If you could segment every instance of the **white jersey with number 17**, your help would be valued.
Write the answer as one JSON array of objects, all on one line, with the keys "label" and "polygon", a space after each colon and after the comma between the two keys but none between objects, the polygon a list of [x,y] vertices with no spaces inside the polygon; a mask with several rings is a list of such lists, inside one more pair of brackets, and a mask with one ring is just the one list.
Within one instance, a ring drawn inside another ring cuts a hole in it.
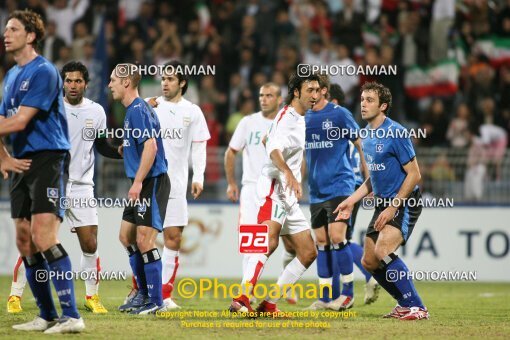
[{"label": "white jersey with number 17", "polygon": [[[271,125],[267,138],[266,145],[266,152],[269,158],[272,151],[277,149],[281,151],[284,159],[297,181],[301,183],[301,167],[303,159],[303,154],[305,147],[305,139],[306,135],[305,126],[305,119],[291,106],[286,105],[279,111]],[[284,179],[283,175],[270,159],[264,166],[262,170],[262,174],[268,177],[277,179],[284,185]]]}]

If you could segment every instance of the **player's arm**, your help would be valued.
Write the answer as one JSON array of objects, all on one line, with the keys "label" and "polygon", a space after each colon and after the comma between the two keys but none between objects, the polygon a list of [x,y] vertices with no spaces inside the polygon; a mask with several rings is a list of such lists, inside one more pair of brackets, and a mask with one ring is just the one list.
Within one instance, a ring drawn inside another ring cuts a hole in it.
[{"label": "player's arm", "polygon": [[227,189],[227,196],[229,200],[233,202],[237,202],[239,198],[239,191],[238,186],[236,182],[235,175],[235,170],[236,156],[239,151],[229,146],[225,153],[224,161],[224,165],[227,183],[228,184]]},{"label": "player's arm", "polygon": [[393,200],[391,205],[384,210],[379,216],[374,225],[374,228],[378,231],[382,230],[386,226],[387,222],[394,218],[395,214],[400,206],[404,203],[405,199],[412,193],[414,189],[421,179],[421,176],[418,164],[416,158],[414,158],[402,167],[406,173],[406,176],[404,181],[397,194]]},{"label": "player's arm", "polygon": [[94,145],[97,151],[103,156],[109,158],[117,159],[121,159],[123,158],[120,152],[119,153],[119,148],[108,142],[107,138],[103,138],[99,137],[94,140]]},{"label": "player's arm", "polygon": [[[29,169],[32,161],[29,159],[17,159],[12,157],[7,150],[4,144],[2,139],[0,137],[0,171],[4,179],[8,179],[8,171],[12,171],[17,173],[21,173]],[[1,117],[0,121],[4,119],[4,117],[0,116]]]},{"label": "player's arm", "polygon": [[372,187],[370,177],[368,176],[364,183],[351,195],[346,199],[339,204],[333,213],[338,213],[336,220],[344,219],[348,219],[351,215],[355,204],[366,196],[372,192]]},{"label": "player's arm", "polygon": [[365,160],[364,154],[362,149],[361,140],[359,137],[357,140],[353,141],[353,143],[357,150],[360,156],[360,170],[362,174],[365,179],[369,178],[369,172],[368,167]]},{"label": "player's arm", "polygon": [[18,132],[24,130],[30,121],[32,120],[39,110],[38,108],[26,106],[19,106],[18,112],[9,118],[5,118],[0,121],[0,137],[3,137],[12,133]]},{"label": "player's arm", "polygon": [[281,149],[273,149],[270,154],[270,158],[272,162],[283,174],[286,182],[286,186],[285,190],[289,189],[291,193],[294,192],[297,198],[300,199],[302,195],[302,189],[300,184],[295,177],[285,161]]},{"label": "player's arm", "polygon": [[193,173],[191,193],[192,193],[194,199],[197,199],[199,197],[203,190],[204,175],[206,164],[206,151],[207,141],[200,141],[198,142],[192,142],[191,149],[192,165]]},{"label": "player's arm", "polygon": [[142,188],[142,184],[144,180],[149,172],[154,162],[156,156],[157,150],[156,138],[148,138],[143,144],[144,147],[142,153],[139,167],[136,173],[132,186],[129,191],[128,196],[131,199],[135,200],[139,199],[140,193]]}]

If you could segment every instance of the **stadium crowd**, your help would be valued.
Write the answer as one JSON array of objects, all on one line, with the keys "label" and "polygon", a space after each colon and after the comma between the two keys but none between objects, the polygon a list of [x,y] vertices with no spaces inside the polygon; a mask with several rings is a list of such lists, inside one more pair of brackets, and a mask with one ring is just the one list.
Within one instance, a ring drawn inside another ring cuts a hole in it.
[{"label": "stadium crowd", "polygon": [[[510,1],[460,0],[261,0],[157,1],[32,0],[22,1],[6,0],[0,9],[0,24],[4,25],[8,14],[16,9],[29,8],[41,14],[46,22],[47,37],[40,48],[43,55],[60,67],[70,60],[79,60],[89,67],[94,57],[100,14],[104,14],[109,70],[118,63],[129,62],[143,65],[160,64],[176,59],[190,65],[215,65],[215,74],[193,77],[187,96],[193,102],[199,103],[205,115],[211,136],[208,147],[226,146],[241,117],[258,110],[258,88],[269,80],[280,85],[284,96],[289,75],[301,63],[321,65],[397,66],[397,75],[345,74],[331,75],[331,82],[340,84],[346,94],[345,105],[354,113],[359,123],[359,88],[366,81],[376,80],[389,87],[394,96],[391,116],[410,128],[426,129],[427,138],[415,140],[419,147],[449,147],[453,150],[465,150],[468,156],[466,170],[476,176],[486,176],[486,164],[490,165],[489,177],[493,180],[502,180],[502,166],[510,130]],[[441,155],[424,174],[444,180],[458,176],[448,163],[448,157]],[[110,100],[109,126],[120,126],[122,121],[121,110]],[[0,50],[0,80],[14,62]]]}]

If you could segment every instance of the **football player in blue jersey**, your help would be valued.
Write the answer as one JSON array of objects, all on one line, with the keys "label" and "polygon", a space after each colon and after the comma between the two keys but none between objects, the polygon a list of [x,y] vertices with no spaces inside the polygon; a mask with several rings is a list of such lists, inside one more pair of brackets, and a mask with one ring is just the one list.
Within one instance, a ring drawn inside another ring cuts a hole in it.
[{"label": "football player in blue jersey", "polygon": [[[365,277],[365,295],[364,300],[365,304],[371,304],[377,300],[380,287],[377,282],[372,276],[362,265],[361,261],[363,252],[363,248],[358,244],[352,240],[357,214],[361,202],[359,202],[354,206],[347,232],[347,240],[352,253],[353,259],[355,264]],[[355,191],[360,187],[364,180],[364,176],[361,170],[361,161],[359,152],[352,142],[349,142],[349,146],[348,155],[355,178]],[[329,92],[329,99],[331,103],[343,106],[345,95],[339,84],[331,84]],[[333,298],[339,289],[339,276],[334,273],[332,287],[334,293]]]},{"label": "football player in blue jersey", "polygon": [[363,147],[370,175],[358,190],[340,204],[336,210],[339,219],[348,219],[356,203],[373,191],[375,199],[375,212],[366,232],[364,252],[362,263],[378,282],[397,302],[397,306],[384,317],[404,320],[412,320],[429,319],[429,314],[416,290],[407,266],[394,252],[408,240],[421,213],[422,206],[414,203],[419,202],[421,196],[418,186],[421,176],[415,152],[410,138],[405,137],[405,127],[386,116],[391,107],[392,97],[388,88],[375,82],[364,83],[361,89],[361,116],[367,123],[367,137],[363,139]]},{"label": "football player in blue jersey", "polygon": [[[337,220],[337,215],[333,212],[337,206],[341,202],[355,191],[355,179],[348,155],[349,147],[349,140],[353,142],[362,154],[360,141],[358,137],[359,127],[352,115],[346,108],[329,102],[325,98],[329,90],[329,81],[326,75],[321,75],[321,100],[310,110],[305,114],[306,128],[306,158],[309,175],[308,179],[310,195],[311,224],[316,238],[316,245],[318,250],[317,267],[320,284],[324,285],[321,298],[313,303],[308,309],[321,309],[328,308],[336,310],[344,310],[352,307],[354,303],[353,277],[353,256],[348,243],[347,232],[349,228],[349,218]],[[333,302],[327,287],[332,285],[333,276],[334,272],[342,276],[342,289],[339,297],[333,292]]]},{"label": "football player in blue jersey", "polygon": [[[40,15],[30,11],[14,11],[9,15],[4,33],[4,43],[7,52],[12,54],[16,63],[7,73],[4,83],[3,99],[0,108],[0,137],[9,135],[12,143],[14,158],[25,158],[28,163],[15,162],[5,149],[4,144],[0,145],[0,157],[2,172],[6,176],[6,171],[14,171],[10,185],[11,213],[16,229],[16,242],[26,268],[26,276],[40,312],[33,321],[13,326],[14,329],[28,331],[43,331],[47,333],[81,332],[86,327],[76,308],[73,278],[66,274],[72,272],[71,261],[66,251],[57,238],[58,230],[65,211],[60,205],[60,198],[64,197],[68,174],[70,145],[63,99],[63,82],[56,67],[36,52],[37,45],[44,36],[44,25]],[[52,297],[50,280],[53,282],[62,308],[62,316],[59,320]]]},{"label": "football player in blue jersey", "polygon": [[161,127],[157,116],[153,109],[138,95],[138,87],[141,77],[134,64],[121,64],[116,66],[111,75],[109,86],[114,100],[120,101],[127,109],[124,121],[123,156],[126,174],[132,183],[128,196],[131,201],[135,203],[125,208],[122,219],[119,238],[129,255],[129,261],[138,285],[138,294],[126,303],[119,307],[119,311],[142,315],[154,313],[163,306],[162,291],[162,266],[160,253],[156,247],[155,242],[158,233],[162,231],[170,189],[170,182],[167,172],[167,164],[161,138]]}]

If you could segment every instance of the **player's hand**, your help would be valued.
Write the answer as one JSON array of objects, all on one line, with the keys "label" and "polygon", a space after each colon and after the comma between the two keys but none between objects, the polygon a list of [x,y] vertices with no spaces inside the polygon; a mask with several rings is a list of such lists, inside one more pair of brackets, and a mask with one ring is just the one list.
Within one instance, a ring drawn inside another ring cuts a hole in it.
[{"label": "player's hand", "polygon": [[351,215],[354,208],[354,203],[348,198],[347,198],[339,204],[335,210],[333,212],[333,214],[339,213],[338,214],[336,218],[335,221],[349,219]]},{"label": "player's hand", "polygon": [[297,199],[301,199],[302,195],[302,190],[301,185],[297,180],[291,171],[287,171],[284,173],[286,186],[284,189],[286,192],[287,190],[290,196],[293,192],[294,193]]},{"label": "player's hand", "polygon": [[386,226],[388,222],[394,218],[397,211],[397,208],[392,206],[388,206],[390,207],[385,208],[378,217],[374,224],[374,228],[376,231],[380,231]]},{"label": "player's hand", "polygon": [[201,194],[203,190],[203,186],[202,184],[197,182],[193,182],[192,185],[191,190],[191,194],[192,194],[194,199],[197,199]]},{"label": "player's hand", "polygon": [[148,103],[151,107],[156,108],[158,105],[157,100],[156,102],[157,97],[151,97],[148,101]]},{"label": "player's hand", "polygon": [[236,183],[232,183],[234,184],[229,184],[226,191],[228,199],[234,203],[238,201],[239,197],[239,189]]},{"label": "player's hand", "polygon": [[118,148],[118,152],[121,156],[122,158],[123,156],[123,145],[120,145]]},{"label": "player's hand", "polygon": [[140,199],[140,195],[142,188],[142,182],[134,181],[128,193],[128,198],[133,201],[136,201]]},{"label": "player's hand", "polygon": [[32,160],[28,159],[18,159],[11,157],[5,157],[7,158],[3,159],[0,165],[0,170],[5,180],[8,179],[8,172],[10,171],[18,173],[21,173],[28,170],[30,167]]}]

